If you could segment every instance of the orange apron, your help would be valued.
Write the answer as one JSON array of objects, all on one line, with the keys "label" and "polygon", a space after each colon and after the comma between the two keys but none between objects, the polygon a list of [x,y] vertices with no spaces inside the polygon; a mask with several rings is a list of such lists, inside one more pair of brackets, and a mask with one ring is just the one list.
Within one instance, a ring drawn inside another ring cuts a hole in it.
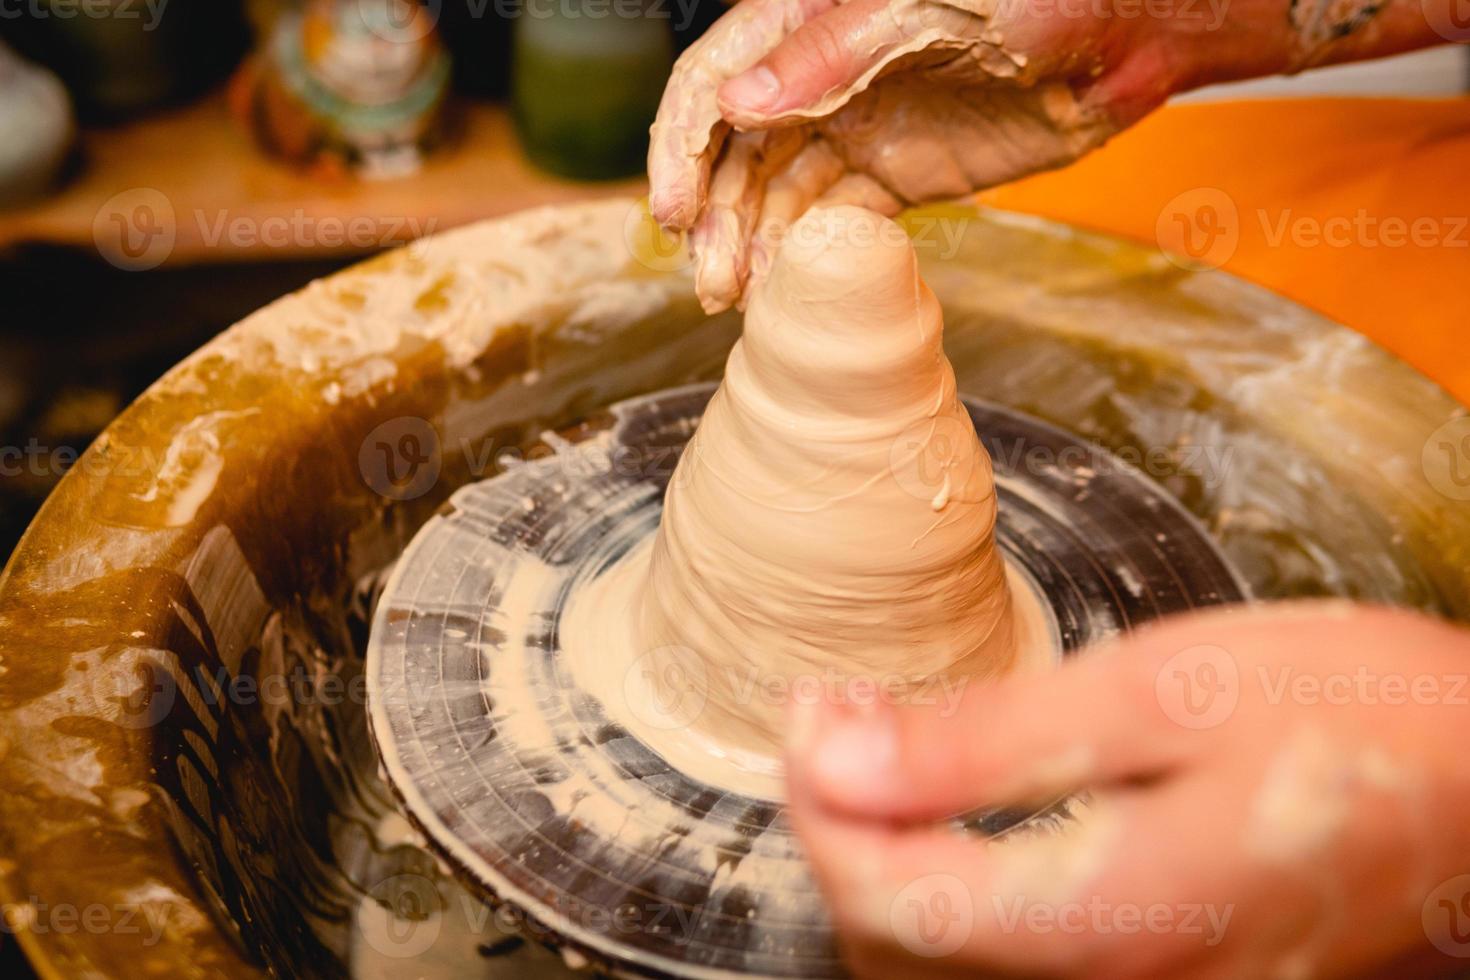
[{"label": "orange apron", "polygon": [[1463,403],[1470,404],[1470,100],[1294,99],[1172,106],[1162,110],[1076,165],[981,194],[983,203],[1032,213],[1162,246],[1266,286],[1363,333],[1437,381]]}]

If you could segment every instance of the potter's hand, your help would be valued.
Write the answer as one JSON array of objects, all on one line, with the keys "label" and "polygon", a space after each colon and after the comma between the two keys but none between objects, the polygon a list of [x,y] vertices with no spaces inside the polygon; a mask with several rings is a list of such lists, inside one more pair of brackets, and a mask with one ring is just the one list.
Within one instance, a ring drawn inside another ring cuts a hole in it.
[{"label": "potter's hand", "polygon": [[1452,0],[1394,4],[1363,0],[748,0],[731,10],[677,61],[654,125],[649,160],[652,214],[665,226],[690,233],[700,298],[711,312],[739,301],[750,277],[761,275],[782,229],[814,201],[860,204],[891,215],[906,204],[949,198],[1070,161],[1137,120],[1174,92],[1210,83],[1386,54],[1445,40],[1432,25],[1449,22]]},{"label": "potter's hand", "polygon": [[[1470,740],[1470,633],[1408,614],[1334,605],[1182,618],[1051,674],[967,691],[959,709],[824,707],[798,711],[789,761],[793,818],[830,904],[850,966],[862,977],[985,975],[1167,977],[1402,975],[1446,969],[1470,954],[1470,779],[1463,753]],[[1062,835],[1025,835],[988,844],[934,827],[929,821],[977,807],[1044,801],[1084,788],[1093,790],[1091,808]]]},{"label": "potter's hand", "polygon": [[1027,2],[899,0],[746,0],[727,14],[677,62],[654,126],[649,162],[653,216],[666,226],[691,231],[700,297],[712,311],[737,301],[752,271],[760,276],[781,230],[816,200],[860,204],[892,216],[905,204],[951,197],[1073,159],[1160,102],[1173,87],[1166,60],[1142,44],[1123,49],[1111,42],[1106,21],[1095,18],[1029,16]]}]

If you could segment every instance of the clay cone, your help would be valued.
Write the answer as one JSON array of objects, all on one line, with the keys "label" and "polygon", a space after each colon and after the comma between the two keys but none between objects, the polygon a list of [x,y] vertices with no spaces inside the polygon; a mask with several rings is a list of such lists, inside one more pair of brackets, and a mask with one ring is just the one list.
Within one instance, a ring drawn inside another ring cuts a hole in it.
[{"label": "clay cone", "polygon": [[996,504],[991,464],[957,395],[953,370],[942,350],[942,316],[938,301],[919,276],[915,250],[897,224],[860,208],[815,209],[793,226],[748,307],[744,336],[730,355],[726,377],[673,477],[638,616],[639,643],[675,670],[650,669],[652,682],[704,684],[698,727],[743,750],[778,752],[785,700],[841,690],[850,682],[872,683],[881,696],[899,698],[939,676],[989,676],[1007,669],[1016,656],[1005,567],[993,544]]}]

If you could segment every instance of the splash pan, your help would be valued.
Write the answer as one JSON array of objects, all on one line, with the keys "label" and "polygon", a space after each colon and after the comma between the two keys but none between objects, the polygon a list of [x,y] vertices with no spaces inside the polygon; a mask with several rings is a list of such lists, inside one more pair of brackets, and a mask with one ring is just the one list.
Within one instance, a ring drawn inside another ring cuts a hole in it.
[{"label": "splash pan", "polygon": [[[608,405],[717,378],[739,320],[702,315],[680,261],[625,245],[640,213],[627,201],[534,212],[450,233],[312,285],[245,320],[172,371],[111,426],[58,487],[0,579],[0,899],[45,926],[49,908],[105,906],[162,931],[21,929],[16,937],[43,975],[383,976],[557,976],[567,963],[519,935],[562,948],[573,967],[616,960],[622,970],[688,972],[696,961],[641,935],[611,954],[527,910],[554,908],[555,893],[493,877],[493,834],[471,875],[469,853],[459,857],[429,820],[451,803],[403,804],[431,765],[380,772],[367,718],[367,638],[390,571],[422,527],[472,521],[468,495],[436,519],[455,493],[503,475],[499,460],[583,419],[597,429]],[[1445,393],[1355,334],[1229,276],[1181,270],[1153,251],[1013,215],[953,208],[911,216],[925,274],[946,309],[946,344],[960,384],[996,426],[1036,424],[1133,466],[1164,514],[1193,517],[1169,566],[1199,579],[1172,597],[1143,568],[1107,577],[1126,622],[1223,589],[1207,569],[1232,568],[1256,599],[1341,595],[1470,619],[1470,495],[1440,449],[1468,423]],[[827,936],[797,875],[787,911],[760,906],[760,929],[785,928],[777,958],[741,962],[737,920],[756,900],[708,886],[709,869],[671,857],[644,870],[685,907],[717,899],[727,927],[699,954],[709,969],[734,969],[834,971]],[[769,804],[726,797],[689,811],[688,826],[727,847],[722,883],[742,874],[734,855],[780,854],[791,844]],[[656,783],[655,763],[614,737],[598,743],[592,707],[567,694],[558,717],[638,777],[633,787]],[[482,579],[455,614],[468,634],[486,605]],[[1020,521],[1029,484],[1015,483],[1008,521]],[[623,869],[599,902],[644,878]],[[517,818],[555,820],[554,788],[545,808]],[[668,891],[675,866],[686,867],[685,893]],[[481,898],[498,887],[510,901],[491,911]],[[424,743],[378,724],[379,738]],[[1006,547],[1019,562],[1026,527]]]}]

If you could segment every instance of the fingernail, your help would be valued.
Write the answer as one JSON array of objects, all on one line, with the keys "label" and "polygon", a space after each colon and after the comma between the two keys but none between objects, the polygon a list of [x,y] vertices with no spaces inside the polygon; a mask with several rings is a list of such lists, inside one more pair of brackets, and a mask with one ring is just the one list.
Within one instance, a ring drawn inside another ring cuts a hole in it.
[{"label": "fingernail", "polygon": [[724,99],[743,108],[754,110],[765,110],[775,105],[781,93],[780,81],[772,70],[763,66],[759,66],[738,76],[726,83],[722,92]]},{"label": "fingernail", "polygon": [[817,734],[811,757],[811,768],[825,790],[846,800],[864,801],[883,798],[890,790],[899,755],[898,729],[892,712],[880,710],[845,717]]}]

